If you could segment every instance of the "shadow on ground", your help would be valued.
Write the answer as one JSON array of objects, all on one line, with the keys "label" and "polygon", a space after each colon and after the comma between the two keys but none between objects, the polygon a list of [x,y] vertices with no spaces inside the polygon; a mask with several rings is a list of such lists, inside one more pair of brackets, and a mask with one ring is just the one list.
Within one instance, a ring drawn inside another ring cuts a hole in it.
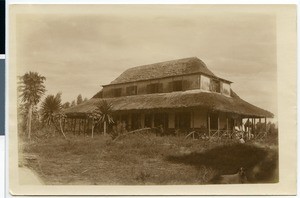
[{"label": "shadow on ground", "polygon": [[216,170],[218,174],[222,175],[225,174],[232,174],[236,173],[239,168],[242,167],[246,170],[246,172],[249,182],[255,183],[268,182],[278,182],[278,154],[277,150],[273,150],[265,148],[257,147],[252,145],[240,144],[234,144],[232,145],[227,145],[216,147],[203,153],[199,153],[195,152],[190,154],[182,155],[176,155],[168,156],[165,160],[175,163],[179,163],[191,165],[197,168],[201,168],[203,166],[210,167]]}]

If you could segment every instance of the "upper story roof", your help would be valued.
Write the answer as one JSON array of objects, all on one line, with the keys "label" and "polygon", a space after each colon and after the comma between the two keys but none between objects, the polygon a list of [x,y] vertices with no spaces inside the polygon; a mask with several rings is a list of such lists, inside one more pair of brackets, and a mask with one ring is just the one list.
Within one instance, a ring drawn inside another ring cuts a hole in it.
[{"label": "upper story roof", "polygon": [[128,69],[125,71],[118,77],[109,84],[109,85],[126,83],[147,80],[156,79],[184,75],[200,73],[215,78],[231,83],[230,81],[217,77],[214,73],[209,70],[203,61],[196,57],[186,58],[162,62],[146,65],[139,66]]}]

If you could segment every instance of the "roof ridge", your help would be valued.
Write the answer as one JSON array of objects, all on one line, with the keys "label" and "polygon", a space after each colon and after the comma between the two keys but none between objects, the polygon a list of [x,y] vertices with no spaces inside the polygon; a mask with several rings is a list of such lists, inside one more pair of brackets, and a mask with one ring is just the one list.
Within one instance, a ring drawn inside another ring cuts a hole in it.
[{"label": "roof ridge", "polygon": [[133,69],[135,69],[141,67],[149,66],[154,65],[165,63],[180,61],[187,60],[191,60],[195,59],[200,61],[207,67],[205,63],[200,59],[198,57],[194,56],[195,57],[189,57],[177,59],[170,60],[157,62],[156,63],[152,63],[148,64],[140,65],[128,68],[128,69],[124,71],[127,71]]}]

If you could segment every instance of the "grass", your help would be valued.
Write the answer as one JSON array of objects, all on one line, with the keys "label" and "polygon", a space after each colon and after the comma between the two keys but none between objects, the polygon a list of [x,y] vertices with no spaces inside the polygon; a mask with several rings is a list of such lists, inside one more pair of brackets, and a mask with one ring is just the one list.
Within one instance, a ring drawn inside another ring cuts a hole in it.
[{"label": "grass", "polygon": [[54,137],[33,141],[29,143],[24,143],[22,153],[28,155],[28,154],[37,156],[37,160],[28,164],[28,166],[36,171],[46,184],[112,185],[169,184],[207,184],[212,178],[218,174],[226,174],[235,173],[238,168],[242,166],[249,170],[253,170],[257,165],[261,171],[253,177],[252,182],[274,182],[277,178],[270,178],[274,175],[269,169],[275,170],[278,161],[277,150],[258,147],[250,143],[244,145],[231,142],[212,142],[188,139],[170,136],[162,137],[157,137],[152,134],[133,134],[122,138],[117,141],[112,141],[110,137],[96,136],[92,139],[91,137],[69,137],[68,141],[63,139]]}]

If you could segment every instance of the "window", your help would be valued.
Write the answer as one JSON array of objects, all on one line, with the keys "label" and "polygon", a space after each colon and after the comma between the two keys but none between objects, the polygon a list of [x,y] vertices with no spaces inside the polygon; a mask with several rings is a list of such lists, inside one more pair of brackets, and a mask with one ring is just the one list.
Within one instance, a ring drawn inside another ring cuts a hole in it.
[{"label": "window", "polygon": [[226,83],[223,82],[222,85],[222,91],[221,91],[223,95],[230,96],[230,84]]},{"label": "window", "polygon": [[216,92],[220,93],[220,82],[219,81],[215,79],[211,79],[210,82],[210,91],[212,92]]},{"label": "window", "polygon": [[210,86],[210,78],[209,78],[205,76],[201,75],[201,84],[200,88],[203,90],[209,91],[210,89],[209,90]]},{"label": "window", "polygon": [[126,95],[137,95],[137,86],[130,86],[126,88]]},{"label": "window", "polygon": [[113,88],[113,93],[114,97],[120,97],[122,92],[122,88],[115,88],[114,90]]},{"label": "window", "polygon": [[183,83],[180,79],[180,81],[174,81],[173,84],[173,91],[183,91]]},{"label": "window", "polygon": [[162,83],[155,83],[147,85],[147,92],[148,94],[157,93],[161,93],[163,88],[163,87]]}]

